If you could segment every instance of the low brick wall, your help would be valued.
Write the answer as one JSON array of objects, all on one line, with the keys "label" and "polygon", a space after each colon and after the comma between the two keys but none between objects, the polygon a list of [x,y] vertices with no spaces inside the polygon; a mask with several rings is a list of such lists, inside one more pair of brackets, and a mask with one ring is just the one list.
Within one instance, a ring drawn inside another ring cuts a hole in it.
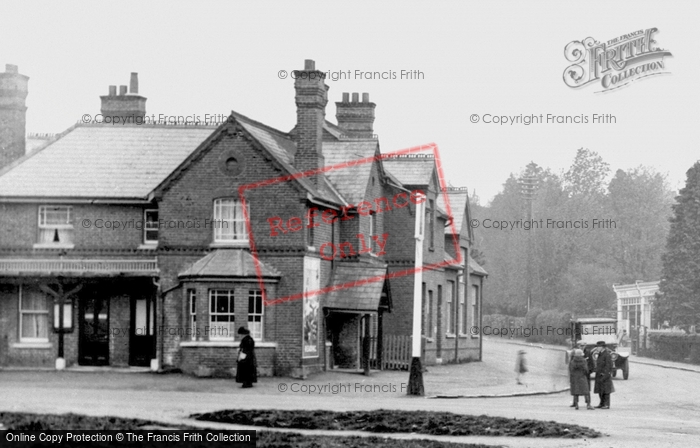
[{"label": "low brick wall", "polygon": [[[238,350],[238,343],[214,343],[210,342],[202,343],[181,343],[181,359],[180,368],[184,373],[202,377],[235,377],[236,371],[236,362]],[[271,344],[267,345],[256,346],[255,352],[258,366],[258,376],[273,376],[275,372],[276,346]]]}]

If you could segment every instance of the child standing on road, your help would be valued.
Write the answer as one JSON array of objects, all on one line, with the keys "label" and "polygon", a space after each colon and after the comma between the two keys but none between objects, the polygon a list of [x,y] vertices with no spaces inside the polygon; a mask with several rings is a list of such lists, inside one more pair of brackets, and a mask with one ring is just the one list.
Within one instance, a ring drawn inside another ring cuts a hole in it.
[{"label": "child standing on road", "polygon": [[522,385],[521,377],[524,373],[528,372],[526,360],[524,356],[526,352],[523,350],[519,350],[517,355],[515,372],[516,370],[516,380],[517,384]]}]

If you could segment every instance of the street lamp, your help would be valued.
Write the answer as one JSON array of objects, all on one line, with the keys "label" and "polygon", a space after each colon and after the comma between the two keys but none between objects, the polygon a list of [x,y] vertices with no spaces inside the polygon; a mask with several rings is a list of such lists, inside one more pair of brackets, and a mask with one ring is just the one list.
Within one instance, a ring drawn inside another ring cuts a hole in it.
[{"label": "street lamp", "polygon": [[427,199],[426,195],[416,192],[416,209],[415,230],[414,234],[415,242],[415,260],[413,310],[412,343],[412,359],[410,367],[409,381],[407,391],[408,395],[424,396],[424,386],[422,373],[421,352],[421,330],[422,314],[421,310],[422,300],[422,276],[423,254],[423,246],[425,223],[425,203]]},{"label": "street lamp", "polygon": [[79,285],[67,292],[64,291],[64,286],[62,281],[59,277],[57,291],[45,285],[41,285],[41,289],[54,297],[54,305],[53,310],[54,314],[53,325],[53,331],[58,333],[58,352],[55,366],[57,370],[64,370],[66,365],[64,355],[64,334],[72,332],[74,328],[73,321],[73,295],[82,290],[82,285]]}]

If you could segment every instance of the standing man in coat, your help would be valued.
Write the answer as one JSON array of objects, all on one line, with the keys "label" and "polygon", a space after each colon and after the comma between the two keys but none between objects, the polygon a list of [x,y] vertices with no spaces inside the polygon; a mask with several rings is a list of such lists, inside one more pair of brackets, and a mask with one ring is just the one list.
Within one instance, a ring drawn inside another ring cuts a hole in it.
[{"label": "standing man in coat", "polygon": [[600,402],[596,408],[605,409],[610,409],[610,394],[614,392],[614,388],[612,380],[612,375],[613,363],[610,352],[604,341],[598,341],[596,349],[599,351],[595,365],[595,387],[594,392],[599,394]]},{"label": "standing man in coat", "polygon": [[244,327],[240,327],[237,332],[240,335],[244,336],[240,343],[237,360],[236,381],[238,383],[243,383],[241,388],[248,388],[253,387],[253,383],[257,382],[257,365],[255,353],[255,344],[254,340],[250,335],[250,331]]}]

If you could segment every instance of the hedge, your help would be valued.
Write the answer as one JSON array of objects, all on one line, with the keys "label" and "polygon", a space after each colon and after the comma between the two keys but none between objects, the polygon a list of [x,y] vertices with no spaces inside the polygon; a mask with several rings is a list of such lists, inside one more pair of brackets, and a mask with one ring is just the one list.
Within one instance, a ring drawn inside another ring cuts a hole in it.
[{"label": "hedge", "polygon": [[687,361],[696,364],[700,364],[700,334],[687,334],[679,332],[661,331],[649,331],[648,337],[651,344],[651,351],[646,354],[659,359],[682,362]]},{"label": "hedge", "polygon": [[534,324],[532,327],[532,335],[526,339],[530,342],[541,342],[553,344],[558,344],[567,345],[567,340],[571,338],[570,329],[571,313],[567,311],[550,310],[540,312],[536,316]]}]

